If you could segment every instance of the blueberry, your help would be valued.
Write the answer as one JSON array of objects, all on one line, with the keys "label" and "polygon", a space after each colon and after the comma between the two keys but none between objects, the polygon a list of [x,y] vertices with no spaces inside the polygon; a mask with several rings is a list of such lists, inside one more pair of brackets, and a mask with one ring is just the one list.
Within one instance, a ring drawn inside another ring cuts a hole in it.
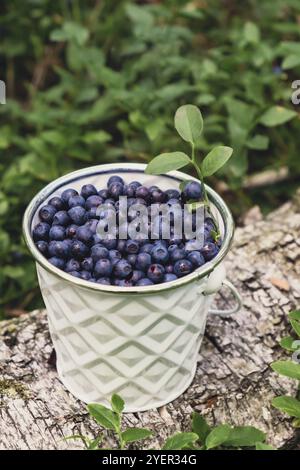
[{"label": "blueberry", "polygon": [[110,197],[116,200],[119,199],[120,196],[123,195],[123,184],[120,182],[114,182],[116,183],[111,183],[108,188],[109,193]]},{"label": "blueberry", "polygon": [[154,246],[167,247],[168,245],[167,241],[165,240],[155,240],[154,242]]},{"label": "blueberry", "polygon": [[65,205],[63,201],[60,197],[56,197],[56,196],[50,199],[48,203],[54,207],[57,211],[60,211],[64,209],[65,207]]},{"label": "blueberry", "polygon": [[76,207],[72,207],[68,212],[68,214],[72,221],[73,222],[78,225],[80,225],[84,224],[87,218],[85,209],[83,207],[79,206],[74,206]]},{"label": "blueberry", "polygon": [[104,200],[106,200],[109,196],[109,194],[107,189],[103,189],[99,191],[98,190],[98,195]]},{"label": "blueberry", "polygon": [[72,258],[66,262],[65,271],[71,273],[69,272],[76,271],[80,271],[80,263],[79,261]]},{"label": "blueberry", "polygon": [[33,232],[33,238],[35,241],[44,240],[48,240],[49,233],[50,229],[50,225],[48,223],[44,222],[40,222],[34,227]]},{"label": "blueberry", "polygon": [[100,218],[98,214],[99,210],[98,211],[98,207],[92,207],[91,209],[87,211],[86,216],[87,214],[87,219],[98,219]]},{"label": "blueberry", "polygon": [[202,254],[198,251],[192,251],[187,255],[187,259],[197,268],[201,266],[205,263],[205,260]]},{"label": "blueberry", "polygon": [[144,275],[143,271],[139,270],[133,270],[132,274],[130,279],[133,284],[136,284],[139,280],[143,278],[145,274]]},{"label": "blueberry", "polygon": [[131,287],[133,286],[133,282],[131,280],[123,279],[116,279],[115,281],[115,285],[121,287]]},{"label": "blueberry", "polygon": [[62,194],[61,193],[61,198],[64,204],[67,205],[68,205],[68,202],[71,197],[74,196],[78,195],[78,192],[74,189],[71,188],[64,190]]},{"label": "blueberry", "polygon": [[43,240],[38,240],[40,241],[37,241],[35,245],[36,245],[37,248],[46,258],[48,254],[48,244],[47,242]]},{"label": "blueberry", "polygon": [[91,256],[94,262],[98,261],[100,259],[108,258],[109,254],[109,251],[105,247],[100,244],[95,244],[91,249]]},{"label": "blueberry", "polygon": [[81,279],[81,275],[80,272],[76,271],[71,271],[67,273],[73,276]]},{"label": "blueberry", "polygon": [[105,207],[106,205],[109,209],[109,207],[114,208],[115,204],[115,203],[114,199],[110,198],[107,198],[105,201]]},{"label": "blueberry", "polygon": [[[169,202],[170,198],[172,201],[173,199],[178,200],[180,197],[180,192],[178,190],[174,189],[170,189],[165,191],[166,198]],[[178,204],[178,201],[177,202]]]},{"label": "blueberry", "polygon": [[215,243],[211,242],[207,242],[202,248],[201,250],[201,254],[202,254],[205,260],[205,261],[209,261],[213,259],[217,254],[219,252],[219,248]]},{"label": "blueberry", "polygon": [[156,263],[166,264],[168,262],[169,258],[169,254],[167,249],[165,246],[157,244],[157,245],[154,246],[151,253],[152,260]]},{"label": "blueberry", "polygon": [[147,275],[150,280],[156,284],[162,282],[165,272],[165,270],[163,266],[159,264],[153,263],[155,264],[151,264],[149,268],[148,267]]},{"label": "blueberry", "polygon": [[144,186],[139,186],[136,190],[135,194],[137,198],[141,198],[147,201],[149,200],[150,194],[148,188]]},{"label": "blueberry", "polygon": [[202,191],[201,184],[195,181],[189,181],[185,186],[183,191],[183,195],[186,201],[187,200],[195,199],[199,200],[200,199],[202,195]]},{"label": "blueberry", "polygon": [[85,200],[82,196],[78,195],[74,195],[76,196],[71,196],[68,201],[68,204],[69,208],[75,207],[78,206],[85,207]]},{"label": "blueberry", "polygon": [[50,242],[48,246],[48,250],[50,257],[55,257],[62,258],[66,259],[69,255],[70,251],[70,249],[68,245],[65,241],[54,241],[54,240]]},{"label": "blueberry", "polygon": [[94,263],[92,257],[87,257],[82,260],[81,265],[82,270],[84,270],[90,272],[92,271],[94,267]]},{"label": "blueberry", "polygon": [[117,278],[121,278],[122,279],[126,278],[130,276],[133,270],[132,271],[132,267],[128,261],[121,259],[114,267],[114,273]]},{"label": "blueberry", "polygon": [[99,195],[91,195],[93,196],[89,196],[86,200],[85,206],[86,210],[90,210],[95,207],[97,208],[99,205],[103,204],[104,201],[103,200]]},{"label": "blueberry", "polygon": [[139,270],[146,271],[149,267],[150,266],[152,261],[151,256],[149,253],[143,252],[144,253],[139,253],[137,256],[135,266],[137,270]]},{"label": "blueberry", "polygon": [[112,176],[108,179],[107,186],[108,188],[111,184],[116,183],[122,183],[120,184],[124,185],[124,181],[120,176],[114,175]]},{"label": "blueberry", "polygon": [[89,282],[93,282],[96,283],[97,282],[95,278],[93,277],[92,276],[89,280]]},{"label": "blueberry", "polygon": [[58,257],[53,256],[47,260],[54,266],[58,268],[63,270],[65,266],[65,261],[62,259]]},{"label": "blueberry", "polygon": [[87,221],[84,226],[85,227],[92,231],[93,234],[95,234],[97,230],[97,228],[99,221],[98,219],[91,219]]},{"label": "blueberry", "polygon": [[87,245],[91,244],[93,240],[93,232],[89,227],[83,226],[79,226],[76,233],[76,239],[80,240],[80,241],[85,243]]},{"label": "blueberry", "polygon": [[112,265],[110,260],[105,258],[97,261],[94,268],[94,274],[95,278],[108,277],[111,275],[112,271]]},{"label": "blueberry", "polygon": [[129,239],[131,240],[127,240],[125,248],[126,253],[131,254],[137,254],[139,250],[139,243],[137,241],[133,240]]},{"label": "blueberry", "polygon": [[153,248],[153,244],[149,243],[145,243],[147,244],[142,245],[140,249],[140,253],[146,253],[150,254]]},{"label": "blueberry", "polygon": [[129,198],[133,198],[135,195],[135,190],[134,186],[130,185],[124,185],[123,191],[123,195],[128,197]]},{"label": "blueberry", "polygon": [[84,280],[90,280],[91,276],[91,273],[87,271],[83,270],[79,273],[81,274],[81,278]]},{"label": "blueberry", "polygon": [[139,286],[147,286],[155,284],[149,279],[147,278],[143,278],[138,281],[137,281],[136,285]]},{"label": "blueberry", "polygon": [[164,275],[163,282],[170,282],[175,280],[178,279],[176,275],[171,273],[167,273]]},{"label": "blueberry", "polygon": [[139,187],[143,185],[139,182],[137,181],[133,181],[128,184],[135,189],[135,190]]},{"label": "blueberry", "polygon": [[76,224],[72,224],[65,228],[65,234],[68,239],[72,239],[76,237],[76,234],[78,227]]},{"label": "blueberry", "polygon": [[42,221],[51,224],[55,215],[57,211],[54,206],[53,206],[49,204],[42,207],[39,211],[39,216],[41,220]]},{"label": "blueberry", "polygon": [[111,260],[115,259],[120,260],[122,257],[121,253],[117,250],[115,249],[111,249],[110,251],[109,249],[108,255],[110,260]]},{"label": "blueberry", "polygon": [[125,251],[126,245],[126,240],[120,239],[122,240],[118,240],[117,245],[117,250],[122,253]]},{"label": "blueberry", "polygon": [[174,269],[173,264],[167,264],[165,267],[166,274],[167,273],[173,273]]},{"label": "blueberry", "polygon": [[172,245],[169,247],[170,258],[172,262],[176,262],[177,261],[185,258],[186,253],[184,249],[180,248],[179,249],[177,245],[175,245],[177,247],[174,249],[170,250],[170,248],[174,246],[174,245]]},{"label": "blueberry", "polygon": [[108,250],[115,249],[117,246],[118,240],[112,236],[111,239],[109,236],[101,240],[102,245],[108,249]]},{"label": "blueberry", "polygon": [[182,260],[177,261],[174,266],[174,273],[179,277],[185,276],[193,271],[193,267],[191,262],[189,260],[185,259],[180,259]]},{"label": "blueberry", "polygon": [[[109,278],[107,277],[102,277],[98,279],[95,281],[99,284],[106,285],[111,285],[111,282]],[[91,279],[90,280],[91,282]]]},{"label": "blueberry", "polygon": [[156,189],[151,192],[151,201],[154,203],[161,203],[165,202],[166,198],[166,196],[164,192],[159,189]]},{"label": "blueberry", "polygon": [[63,226],[57,225],[55,225],[50,228],[49,235],[50,240],[61,240],[61,241],[65,239],[65,229]]},{"label": "blueberry", "polygon": [[134,267],[136,263],[137,257],[137,255],[135,254],[128,254],[127,257],[127,261]]},{"label": "blueberry", "polygon": [[75,240],[72,242],[71,249],[71,253],[74,258],[81,260],[85,258],[87,256],[89,251],[87,246],[82,242],[79,240]]},{"label": "blueberry", "polygon": [[55,215],[53,219],[53,225],[59,225],[66,226],[70,224],[71,222],[71,220],[66,211],[58,211]]},{"label": "blueberry", "polygon": [[81,196],[85,198],[86,199],[90,196],[99,194],[98,193],[97,190],[94,185],[90,184],[85,184],[87,185],[82,186],[81,191]]}]

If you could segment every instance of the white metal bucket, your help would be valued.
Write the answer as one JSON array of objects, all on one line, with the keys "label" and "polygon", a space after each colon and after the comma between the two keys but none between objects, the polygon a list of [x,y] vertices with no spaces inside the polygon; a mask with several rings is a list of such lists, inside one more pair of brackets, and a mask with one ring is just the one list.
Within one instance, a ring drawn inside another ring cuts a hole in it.
[{"label": "white metal bucket", "polygon": [[[170,283],[141,287],[119,287],[96,284],[76,278],[52,266],[36,248],[31,236],[32,228],[38,221],[38,210],[52,195],[59,195],[67,187],[78,189],[84,184],[91,183],[98,187],[104,187],[110,174],[120,174],[127,183],[135,179],[150,186],[156,184],[163,189],[178,188],[180,181],[190,177],[180,171],[161,176],[145,175],[143,164],[112,164],[96,166],[74,172],[60,178],[51,183],[34,198],[26,210],[23,228],[26,241],[37,262],[38,279],[48,313],[49,327],[57,356],[57,368],[60,379],[71,393],[86,403],[97,402],[107,406],[112,393],[120,394],[126,402],[125,412],[136,412],[158,407],[170,402],[182,394],[192,381],[195,374],[199,349],[201,344],[210,307],[214,295],[224,283],[230,287],[238,302],[233,310],[224,313],[228,315],[237,311],[241,303],[240,297],[232,284],[225,280],[225,270],[221,262],[229,249],[233,234],[234,225],[230,212],[223,200],[207,185],[207,191],[223,236],[223,245],[217,257],[189,275]],[[225,312],[213,311],[220,314]]]}]

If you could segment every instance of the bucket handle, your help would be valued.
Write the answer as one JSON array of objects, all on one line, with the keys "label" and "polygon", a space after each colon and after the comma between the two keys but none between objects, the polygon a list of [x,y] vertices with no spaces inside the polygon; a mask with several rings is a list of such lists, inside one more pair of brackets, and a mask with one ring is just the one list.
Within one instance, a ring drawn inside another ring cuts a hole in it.
[{"label": "bucket handle", "polygon": [[230,309],[223,310],[219,309],[209,309],[209,314],[222,316],[223,317],[227,317],[236,313],[241,309],[242,305],[242,299],[239,293],[232,283],[229,280],[225,279],[222,282],[222,286],[226,286],[231,292],[236,301],[236,302],[235,306]]}]

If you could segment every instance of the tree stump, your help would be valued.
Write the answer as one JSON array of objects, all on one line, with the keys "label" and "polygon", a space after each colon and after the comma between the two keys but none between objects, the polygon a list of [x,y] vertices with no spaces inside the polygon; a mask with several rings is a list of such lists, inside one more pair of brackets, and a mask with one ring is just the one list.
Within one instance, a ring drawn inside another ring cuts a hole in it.
[{"label": "tree stump", "polygon": [[[159,409],[124,416],[124,426],[139,426],[152,428],[155,437],[144,442],[144,448],[159,448],[166,438],[177,431],[190,430],[190,415],[194,409],[203,414],[211,424],[225,422],[237,425],[254,425],[267,433],[267,442],[277,447],[297,447],[299,437],[291,425],[291,420],[271,406],[271,400],[275,395],[296,393],[296,382],[279,376],[270,368],[270,363],[286,355],[278,343],[281,338],[289,333],[287,314],[290,310],[299,306],[300,290],[299,276],[300,272],[300,192],[294,201],[286,204],[265,219],[236,230],[234,245],[226,261],[229,278],[239,290],[243,298],[243,309],[236,315],[230,318],[209,317],[205,338],[202,345],[196,377],[187,391],[172,403]],[[82,434],[92,437],[99,434],[99,426],[89,417],[85,405],[71,395],[63,386],[57,377],[47,323],[46,313],[43,309],[0,324],[0,449],[67,449],[84,448],[83,441],[65,441],[64,437],[74,434]],[[106,447],[114,447],[116,443],[112,434],[104,431]],[[218,298],[218,307],[228,306],[230,301],[223,292]]]}]

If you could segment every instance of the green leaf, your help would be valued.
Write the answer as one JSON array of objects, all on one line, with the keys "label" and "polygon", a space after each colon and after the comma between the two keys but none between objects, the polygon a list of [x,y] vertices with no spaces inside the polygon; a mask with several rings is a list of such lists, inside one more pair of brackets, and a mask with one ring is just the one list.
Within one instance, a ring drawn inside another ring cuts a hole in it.
[{"label": "green leaf", "polygon": [[215,448],[221,445],[229,439],[232,429],[229,425],[225,424],[223,424],[214,428],[207,437],[206,440],[205,444],[207,449],[210,449]]},{"label": "green leaf", "polygon": [[118,395],[117,394],[113,394],[111,398],[111,403],[113,411],[114,411],[119,414],[123,411],[125,404],[124,400]]},{"label": "green leaf", "polygon": [[264,125],[268,127],[272,127],[283,124],[294,118],[298,114],[294,111],[280,106],[273,106],[270,108],[260,117],[259,122]]},{"label": "green leaf", "polygon": [[104,406],[100,404],[89,404],[88,406],[88,410],[91,416],[94,417],[97,422],[105,428],[108,429],[112,429],[117,430],[119,427],[120,423],[119,416],[114,412]]},{"label": "green leaf", "polygon": [[98,449],[99,445],[101,442],[103,438],[103,436],[101,435],[99,436],[95,439],[90,442],[88,446],[88,450],[94,450]]},{"label": "green leaf", "polygon": [[295,320],[290,320],[291,325],[298,336],[300,337],[300,322]]},{"label": "green leaf", "polygon": [[256,134],[258,135],[253,136],[252,139],[251,139],[246,142],[247,147],[251,149],[260,150],[265,150],[268,148],[269,144],[269,137],[267,136]]},{"label": "green leaf", "polygon": [[294,419],[292,423],[295,428],[300,428],[300,419]]},{"label": "green leaf", "polygon": [[292,352],[296,351],[300,348],[300,344],[298,344],[296,343],[300,341],[298,339],[298,341],[294,338],[290,336],[281,339],[280,344],[282,347],[288,351]]},{"label": "green leaf", "polygon": [[229,437],[223,444],[224,446],[233,447],[241,447],[245,446],[250,447],[254,446],[257,442],[264,441],[266,437],[265,433],[256,428],[252,426],[235,426],[231,431]]},{"label": "green leaf", "polygon": [[244,37],[247,43],[250,43],[255,44],[259,42],[260,38],[260,32],[258,28],[255,23],[249,21],[245,24],[244,29]]},{"label": "green leaf", "polygon": [[282,375],[285,376],[299,380],[300,380],[300,364],[297,364],[291,361],[278,361],[271,364],[272,369]]},{"label": "green leaf", "polygon": [[148,164],[145,170],[145,174],[161,174],[166,173],[173,170],[176,170],[185,166],[190,163],[190,159],[185,153],[181,152],[173,152],[171,153],[164,153],[157,156]]},{"label": "green leaf", "polygon": [[270,445],[266,444],[262,442],[258,442],[257,444],[256,442],[256,450],[276,450],[275,448]]},{"label": "green leaf", "polygon": [[162,450],[180,450],[194,443],[198,440],[198,435],[195,433],[187,432],[183,432],[181,433],[177,433],[171,437],[167,439],[163,447],[162,446]]},{"label": "green leaf", "polygon": [[281,396],[274,398],[272,402],[272,405],[276,408],[287,413],[288,415],[296,418],[300,418],[300,401],[293,397],[287,396]]},{"label": "green leaf", "polygon": [[191,143],[195,144],[200,139],[203,128],[203,119],[200,110],[196,106],[192,105],[183,105],[176,110],[174,121],[176,130],[182,138],[184,140]]},{"label": "green leaf", "polygon": [[66,21],[63,25],[61,29],[54,29],[51,33],[49,38],[53,41],[75,41],[78,45],[82,46],[87,40],[89,36],[89,30],[84,27],[80,24],[75,22],[70,21]]},{"label": "green leaf", "polygon": [[285,58],[282,63],[282,69],[285,70],[291,69],[296,67],[300,65],[300,56],[295,54],[291,54],[286,57]]},{"label": "green leaf", "polygon": [[299,321],[300,323],[300,310],[297,310],[290,312],[288,316],[290,318],[288,319]]},{"label": "green leaf", "polygon": [[231,147],[219,146],[211,150],[206,156],[201,164],[201,168],[203,176],[210,176],[220,169],[228,160],[231,157],[233,150]]},{"label": "green leaf", "polygon": [[201,443],[205,442],[206,438],[211,431],[210,427],[204,418],[198,413],[194,412],[192,415],[192,431],[197,434],[199,439]]},{"label": "green leaf", "polygon": [[144,439],[152,435],[152,433],[150,430],[142,428],[130,428],[122,432],[122,437],[125,443],[133,442]]}]

